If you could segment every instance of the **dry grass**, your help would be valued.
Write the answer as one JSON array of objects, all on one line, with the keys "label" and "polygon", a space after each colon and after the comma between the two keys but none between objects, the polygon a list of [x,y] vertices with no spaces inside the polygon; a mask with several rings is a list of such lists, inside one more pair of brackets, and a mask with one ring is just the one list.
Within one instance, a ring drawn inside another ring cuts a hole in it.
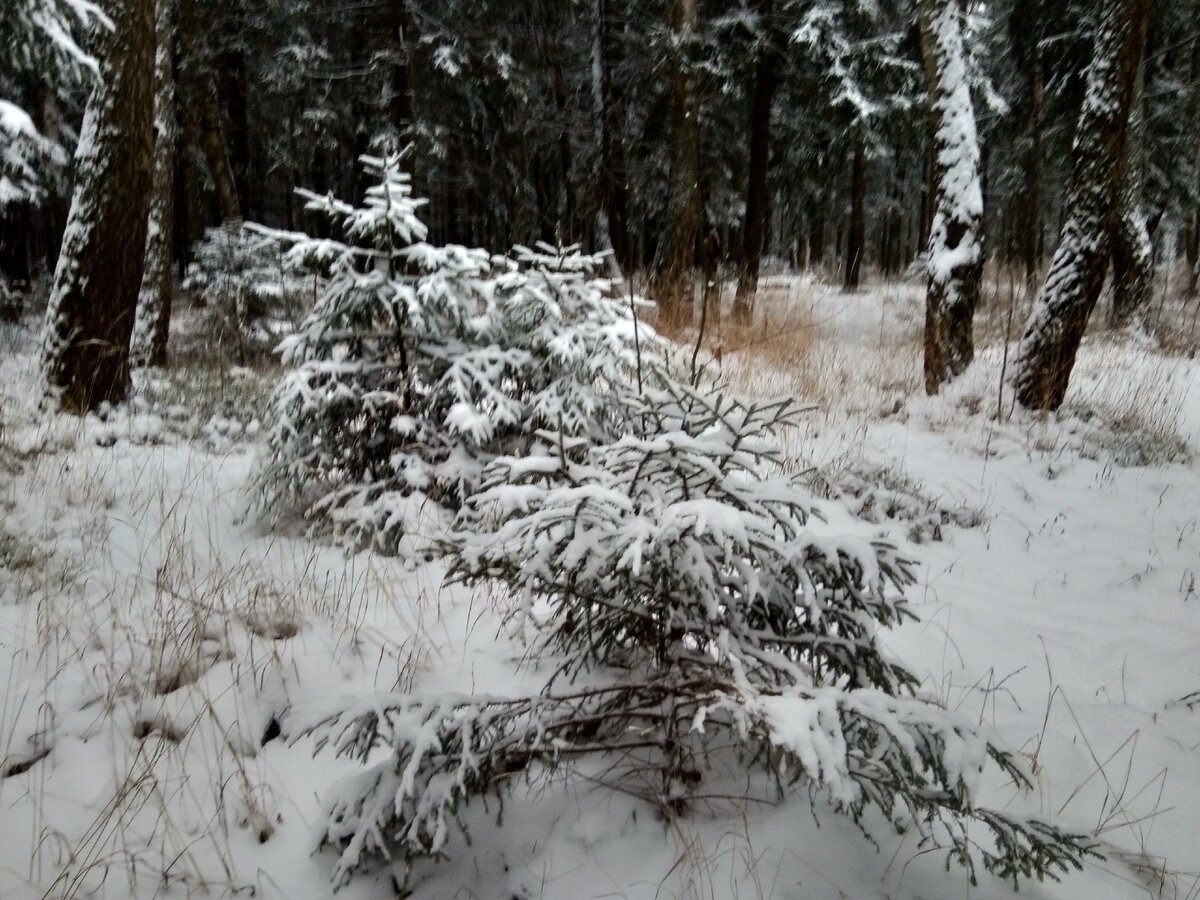
[{"label": "dry grass", "polygon": [[[911,391],[919,380],[920,334],[915,322],[899,320],[890,313],[880,316],[869,312],[864,293],[845,294],[819,282],[777,278],[763,278],[751,325],[737,325],[731,321],[732,285],[723,285],[721,317],[699,329],[699,322],[673,337],[690,355],[700,343],[699,359],[743,390],[756,395],[787,395],[809,401],[829,410],[848,397],[867,399],[861,385],[869,385],[880,395]],[[855,341],[844,343],[846,318],[862,325]],[[902,285],[891,285],[882,289],[900,296],[909,289]]]},{"label": "dry grass", "polygon": [[[380,689],[408,683],[423,663],[429,636],[421,622],[384,632],[372,626],[367,611],[411,609],[392,567],[366,557],[347,561],[339,552],[305,542],[258,537],[236,525],[240,500],[231,492],[241,483],[248,458],[244,429],[228,427],[220,449],[207,437],[212,422],[251,420],[267,395],[273,371],[229,370],[199,355],[176,357],[176,368],[143,386],[133,409],[86,420],[38,416],[33,402],[21,397],[7,411],[21,442],[10,477],[0,479],[0,640],[9,667],[0,673],[0,806],[29,821],[22,842],[28,853],[28,868],[5,874],[48,896],[132,895],[134,882],[227,896],[254,891],[255,872],[239,868],[237,845],[269,841],[291,799],[279,796],[261,749],[276,736],[292,698],[322,687],[311,660],[355,659],[374,673]],[[81,759],[100,770],[83,809],[71,794],[75,762]],[[32,328],[16,344],[23,357],[7,360],[6,374],[28,378]],[[135,426],[147,419],[149,439]]]}]

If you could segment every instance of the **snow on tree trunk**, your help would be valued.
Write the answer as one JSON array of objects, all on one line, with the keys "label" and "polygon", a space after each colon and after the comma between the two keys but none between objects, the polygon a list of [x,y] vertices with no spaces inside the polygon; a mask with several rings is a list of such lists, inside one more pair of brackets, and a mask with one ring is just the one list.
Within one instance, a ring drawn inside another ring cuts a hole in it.
[{"label": "snow on tree trunk", "polygon": [[670,146],[670,176],[666,234],[655,277],[655,298],[659,305],[659,328],[667,330],[688,325],[692,320],[693,272],[696,246],[704,215],[700,181],[700,141],[699,112],[689,54],[697,22],[697,0],[674,0],[672,34],[675,68],[672,81],[672,122]]},{"label": "snow on tree trunk", "polygon": [[1127,324],[1137,312],[1149,303],[1153,286],[1153,249],[1143,209],[1144,159],[1142,149],[1144,125],[1142,96],[1144,88],[1144,62],[1139,68],[1126,141],[1126,156],[1112,236],[1112,276],[1114,292],[1110,319],[1113,325]]},{"label": "snow on tree trunk", "polygon": [[95,25],[93,33],[102,67],[101,78],[90,96],[75,159],[76,184],[47,313],[42,352],[42,366],[47,388],[65,410],[81,413],[124,398],[128,387],[128,350],[142,274],[144,240],[153,161],[153,82],[155,51],[154,0],[108,0],[103,9],[115,24],[112,31]]},{"label": "snow on tree trunk", "polygon": [[1061,240],[1044,285],[1021,339],[1014,366],[1013,385],[1018,402],[1031,409],[1057,409],[1063,402],[1074,361],[1089,318],[1102,289],[1110,251],[1111,234],[1121,182],[1129,113],[1135,93],[1136,75],[1142,55],[1152,0],[1103,0],[1097,22],[1093,60],[1088,71],[1086,93],[1075,135],[1072,176]]},{"label": "snow on tree trunk", "polygon": [[144,268],[130,353],[131,365],[165,366],[173,287],[171,264],[171,247],[174,219],[174,178],[177,134],[174,71],[175,0],[158,0],[155,106],[155,136],[154,165],[145,249]]},{"label": "snow on tree trunk", "polygon": [[1112,259],[1114,292],[1111,319],[1113,325],[1127,324],[1139,310],[1146,307],[1151,298],[1154,272],[1153,249],[1144,213],[1138,199],[1141,189],[1125,188],[1119,200],[1120,208],[1115,218]]},{"label": "snow on tree trunk", "polygon": [[981,234],[983,203],[979,172],[980,154],[962,34],[963,13],[958,0],[919,0],[918,9],[934,127],[935,209],[928,243],[928,279],[924,349],[925,388],[928,394],[936,394],[942,385],[965,370],[974,357],[973,318],[979,295],[983,261]]}]

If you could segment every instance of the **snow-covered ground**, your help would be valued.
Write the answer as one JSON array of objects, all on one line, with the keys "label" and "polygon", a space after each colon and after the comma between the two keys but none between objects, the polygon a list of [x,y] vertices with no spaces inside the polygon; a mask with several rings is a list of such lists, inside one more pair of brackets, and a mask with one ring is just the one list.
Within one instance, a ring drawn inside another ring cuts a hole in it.
[{"label": "snow-covered ground", "polygon": [[[148,391],[155,398],[101,419],[40,418],[32,406],[33,333],[9,330],[0,343],[0,897],[260,896],[305,900],[330,896],[331,854],[312,852],[323,792],[359,766],[289,739],[289,718],[368,691],[430,687],[501,692],[522,677],[491,597],[443,588],[436,566],[345,551],[297,537],[261,533],[240,516],[265,379],[245,371],[224,372],[215,386],[185,373]],[[966,711],[1028,757],[1040,790],[1025,796],[1000,783],[984,785],[982,800],[1100,833],[1105,858],[1058,885],[1023,885],[1031,898],[1200,897],[1200,710],[1182,701],[1200,686],[1200,363],[1160,353],[1148,338],[1097,334],[1085,344],[1065,413],[1049,420],[1010,414],[1011,398],[998,394],[1004,349],[993,341],[965,377],[936,399],[919,395],[921,290],[890,285],[852,296],[797,281],[780,281],[765,309],[773,324],[722,344],[720,365],[743,391],[811,395],[819,404],[805,433],[790,436],[798,465],[817,462],[828,487],[921,562],[921,580],[909,595],[921,620],[887,636],[889,645],[945,704]],[[416,897],[575,898],[624,897],[938,898],[1011,896],[1011,888],[981,873],[978,888],[910,837],[875,828],[870,842],[849,822],[802,792],[784,800],[756,788],[750,801],[712,796],[683,818],[664,824],[652,808],[579,777],[515,796],[502,810],[471,810],[471,845],[454,837],[449,861],[422,866],[414,881]],[[352,898],[394,897],[390,873],[359,876],[341,895]]]}]

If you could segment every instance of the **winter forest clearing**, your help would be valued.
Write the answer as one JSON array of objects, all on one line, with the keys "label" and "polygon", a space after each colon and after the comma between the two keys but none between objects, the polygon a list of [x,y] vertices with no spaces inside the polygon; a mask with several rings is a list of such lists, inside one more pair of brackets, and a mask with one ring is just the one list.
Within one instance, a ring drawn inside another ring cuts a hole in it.
[{"label": "winter forest clearing", "polygon": [[701,898],[1200,897],[1200,139],[1200,7],[1195,0],[1017,0],[968,6],[959,0],[519,3],[383,0],[348,6],[311,0],[0,0],[0,897]]}]

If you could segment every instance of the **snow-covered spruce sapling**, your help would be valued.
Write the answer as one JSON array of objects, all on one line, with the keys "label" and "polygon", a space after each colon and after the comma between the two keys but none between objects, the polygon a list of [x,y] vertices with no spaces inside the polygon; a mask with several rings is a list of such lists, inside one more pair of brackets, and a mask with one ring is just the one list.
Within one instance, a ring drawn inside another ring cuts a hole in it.
[{"label": "snow-covered spruce sapling", "polygon": [[319,270],[327,277],[324,292],[300,330],[281,344],[283,363],[291,369],[275,391],[268,449],[258,473],[258,502],[269,517],[301,512],[315,527],[331,526],[345,538],[386,551],[396,551],[412,495],[420,494],[452,509],[476,489],[486,465],[499,454],[523,454],[534,441],[536,428],[553,426],[574,438],[602,441],[623,432],[639,351],[648,354],[654,340],[645,330],[639,340],[625,300],[610,297],[609,282],[594,277],[604,259],[579,253],[578,248],[518,247],[506,258],[482,250],[429,244],[409,178],[394,157],[362,159],[372,183],[360,207],[304,191],[308,208],[328,216],[341,237],[319,240],[295,233],[263,232],[288,243],[287,264]]},{"label": "snow-covered spruce sapling", "polygon": [[544,687],[532,696],[382,694],[295,725],[337,752],[364,760],[382,745],[393,753],[333,792],[322,838],[342,851],[334,874],[338,883],[381,858],[403,862],[446,853],[449,833],[471,799],[502,795],[518,773],[537,781],[585,757],[603,757],[606,784],[642,794],[668,816],[681,813],[729,758],[786,789],[800,786],[822,793],[866,831],[872,807],[900,828],[911,827],[974,875],[977,864],[1008,879],[1054,877],[1078,866],[1091,849],[1088,840],[1045,823],[973,806],[972,789],[989,760],[1022,787],[1030,783],[1016,757],[990,743],[966,718],[917,695],[917,678],[882,650],[876,632],[912,616],[900,591],[913,580],[911,564],[886,543],[842,535],[825,523],[801,475],[784,472],[775,435],[794,424],[800,408],[792,402],[745,403],[721,391],[695,390],[655,368],[647,372],[626,435],[594,442],[547,428],[523,454],[495,459],[437,546],[454,581],[503,587],[530,639],[528,657],[545,675]]},{"label": "snow-covered spruce sapling", "polygon": [[194,246],[194,260],[189,266],[183,285],[203,307],[202,328],[206,337],[225,352],[232,353],[238,364],[245,364],[252,357],[267,353],[278,343],[280,333],[290,331],[303,305],[310,300],[314,291],[314,278],[302,276],[284,264],[278,242],[249,228],[244,229],[238,220],[230,220],[219,226],[206,229],[204,237]]}]

